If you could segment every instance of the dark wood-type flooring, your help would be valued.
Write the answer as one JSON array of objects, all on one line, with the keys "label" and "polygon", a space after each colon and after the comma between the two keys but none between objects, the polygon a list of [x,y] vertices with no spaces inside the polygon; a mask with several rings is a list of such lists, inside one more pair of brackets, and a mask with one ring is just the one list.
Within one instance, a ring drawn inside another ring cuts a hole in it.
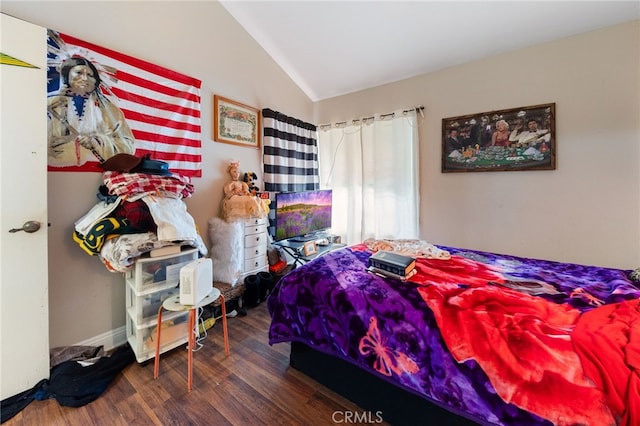
[{"label": "dark wood-type flooring", "polygon": [[125,368],[96,401],[79,408],[63,407],[54,399],[32,402],[14,417],[3,424],[7,426],[22,425],[200,425],[317,425],[346,424],[344,412],[364,412],[360,408],[289,366],[289,344],[282,343],[270,346],[268,342],[268,329],[270,321],[265,302],[249,311],[247,316],[228,318],[230,357],[224,355],[222,324],[220,320],[208,332],[203,348],[194,353],[194,389],[187,393],[187,355],[185,347],[181,346],[161,356],[160,374],[158,380],[153,380],[153,360],[144,364],[134,363]]}]

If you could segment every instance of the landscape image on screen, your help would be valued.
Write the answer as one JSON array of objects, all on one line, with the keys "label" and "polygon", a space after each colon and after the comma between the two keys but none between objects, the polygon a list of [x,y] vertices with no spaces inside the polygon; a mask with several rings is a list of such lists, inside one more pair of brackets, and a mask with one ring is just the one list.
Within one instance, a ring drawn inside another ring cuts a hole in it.
[{"label": "landscape image on screen", "polygon": [[315,191],[284,193],[277,194],[276,203],[276,230],[275,241],[311,234],[331,227],[332,203],[332,190],[320,190]]}]

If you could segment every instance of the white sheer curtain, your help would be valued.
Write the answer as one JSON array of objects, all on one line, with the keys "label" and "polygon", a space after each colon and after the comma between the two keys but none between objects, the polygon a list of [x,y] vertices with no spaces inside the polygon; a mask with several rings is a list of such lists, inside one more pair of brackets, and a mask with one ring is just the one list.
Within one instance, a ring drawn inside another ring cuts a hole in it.
[{"label": "white sheer curtain", "polygon": [[419,238],[419,215],[418,130],[416,111],[410,109],[341,124],[321,126],[318,130],[318,140],[320,187],[333,189],[333,205],[332,232],[343,237],[345,243],[352,244],[360,242],[367,238]]}]

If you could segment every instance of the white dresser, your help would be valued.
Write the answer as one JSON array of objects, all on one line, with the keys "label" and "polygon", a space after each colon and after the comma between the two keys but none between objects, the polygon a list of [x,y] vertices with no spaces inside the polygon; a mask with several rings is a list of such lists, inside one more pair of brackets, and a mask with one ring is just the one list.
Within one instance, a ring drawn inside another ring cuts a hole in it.
[{"label": "white dresser", "polygon": [[244,238],[243,261],[242,279],[248,275],[255,274],[261,271],[268,271],[269,264],[267,255],[268,237],[267,231],[268,221],[268,217],[262,218],[244,219]]}]

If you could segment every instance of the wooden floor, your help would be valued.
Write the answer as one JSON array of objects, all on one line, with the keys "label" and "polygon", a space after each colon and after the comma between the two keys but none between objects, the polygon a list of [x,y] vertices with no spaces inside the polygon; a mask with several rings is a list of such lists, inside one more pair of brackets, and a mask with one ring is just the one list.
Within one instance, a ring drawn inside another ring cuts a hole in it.
[{"label": "wooden floor", "polygon": [[230,356],[225,358],[220,320],[209,332],[203,348],[194,353],[194,389],[187,393],[187,352],[183,346],[162,355],[159,379],[153,380],[153,361],[143,365],[135,363],[125,368],[98,400],[79,408],[61,407],[56,400],[34,401],[14,417],[3,424],[7,426],[20,425],[199,425],[318,425],[345,424],[345,412],[362,413],[363,410],[292,368],[288,366],[289,344],[282,343],[272,346],[268,345],[268,329],[270,321],[265,302],[249,311],[247,315],[228,319]]}]

